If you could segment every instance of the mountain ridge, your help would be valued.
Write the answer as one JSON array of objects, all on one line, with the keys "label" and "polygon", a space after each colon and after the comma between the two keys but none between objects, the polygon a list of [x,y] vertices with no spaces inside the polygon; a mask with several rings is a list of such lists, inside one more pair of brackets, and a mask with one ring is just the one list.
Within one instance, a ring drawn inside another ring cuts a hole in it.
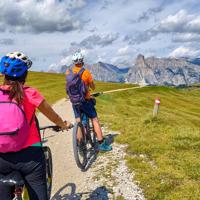
[{"label": "mountain ridge", "polygon": [[[85,64],[85,68],[91,71],[94,79],[99,81],[108,82],[123,82],[134,83],[142,85],[165,85],[170,86],[191,85],[189,84],[200,82],[200,58],[195,58],[191,59],[187,58],[170,58],[172,57],[164,58],[158,58],[153,56],[145,58],[143,54],[139,54],[135,60],[135,61],[131,67],[124,68],[120,68],[114,65],[108,63],[100,62],[96,63],[92,65]],[[64,65],[59,67],[61,68],[56,73],[65,73],[67,69],[68,69],[74,65],[68,66]]]}]

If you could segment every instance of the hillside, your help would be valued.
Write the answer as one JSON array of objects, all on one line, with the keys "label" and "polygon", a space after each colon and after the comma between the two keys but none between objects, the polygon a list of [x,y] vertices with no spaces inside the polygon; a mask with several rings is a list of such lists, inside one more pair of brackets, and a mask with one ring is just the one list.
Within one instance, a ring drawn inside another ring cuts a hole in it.
[{"label": "hillside", "polygon": [[[124,144],[128,144],[127,153],[128,153],[127,162],[130,169],[135,172],[135,177],[140,183],[140,185],[144,190],[145,195],[148,200],[199,200],[200,184],[199,186],[200,178],[200,93],[200,88],[189,88],[181,89],[166,87],[148,87],[144,88],[106,95],[99,98],[97,104],[100,117],[109,128],[119,131],[121,135],[117,137],[117,141]],[[161,97],[161,102],[158,118],[152,118],[152,113],[155,97]]]},{"label": "hillside", "polygon": [[[65,75],[63,74],[52,73],[36,72],[29,72],[28,78],[27,81],[27,85],[37,88],[45,97],[50,103],[53,103],[60,99],[65,97],[66,96],[65,87]],[[113,83],[108,83],[96,81],[96,91],[100,92],[110,90],[119,89],[124,88],[133,87],[133,84]],[[0,82],[2,82],[2,78],[0,78]]]}]

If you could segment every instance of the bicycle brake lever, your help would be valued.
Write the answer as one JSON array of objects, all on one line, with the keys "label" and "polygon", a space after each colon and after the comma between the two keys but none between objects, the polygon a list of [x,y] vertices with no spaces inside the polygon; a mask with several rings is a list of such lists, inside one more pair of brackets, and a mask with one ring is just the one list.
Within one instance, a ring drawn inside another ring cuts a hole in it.
[{"label": "bicycle brake lever", "polygon": [[57,126],[53,127],[53,129],[56,133],[57,132],[61,131],[61,127]]}]

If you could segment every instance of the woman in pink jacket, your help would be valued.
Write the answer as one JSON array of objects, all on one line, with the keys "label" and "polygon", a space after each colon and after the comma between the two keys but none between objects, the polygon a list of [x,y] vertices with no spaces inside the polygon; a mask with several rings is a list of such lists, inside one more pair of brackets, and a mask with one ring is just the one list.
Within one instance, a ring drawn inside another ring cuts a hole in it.
[{"label": "woman in pink jacket", "polygon": [[[0,74],[4,74],[4,81],[3,85],[0,85],[0,92],[4,92],[2,94],[8,95],[10,101],[22,106],[25,113],[26,118],[30,126],[28,130],[28,135],[25,141],[21,144],[20,149],[15,150],[5,149],[0,148],[0,174],[8,174],[15,170],[20,172],[24,178],[26,187],[27,187],[30,198],[30,200],[47,200],[46,176],[45,167],[45,159],[41,144],[40,135],[39,135],[35,119],[35,112],[37,108],[40,111],[54,123],[59,126],[63,129],[68,129],[71,125],[71,123],[62,120],[60,116],[56,113],[44,98],[37,90],[31,87],[25,86],[26,78],[28,73],[28,69],[31,67],[32,63],[27,56],[19,52],[15,52],[7,55],[2,58],[0,64]],[[0,185],[0,196],[1,200],[11,200],[11,190],[8,186]],[[5,119],[5,114],[1,108],[0,113],[0,121],[7,120],[9,123],[9,119]],[[3,139],[1,141],[1,129],[0,132],[0,147]]]}]

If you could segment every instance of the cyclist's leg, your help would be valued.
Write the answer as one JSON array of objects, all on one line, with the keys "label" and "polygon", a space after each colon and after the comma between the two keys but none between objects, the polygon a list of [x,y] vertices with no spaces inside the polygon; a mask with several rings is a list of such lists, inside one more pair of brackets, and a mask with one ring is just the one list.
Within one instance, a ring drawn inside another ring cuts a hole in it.
[{"label": "cyclist's leg", "polygon": [[[11,187],[0,184],[0,199],[3,200],[10,200],[12,199],[11,194]],[[11,167],[10,169],[10,164],[2,158],[5,156],[6,156],[6,154],[2,155],[1,153],[0,155],[0,174],[3,174],[12,172]]]},{"label": "cyclist's leg", "polygon": [[89,118],[91,118],[93,124],[94,130],[97,136],[98,141],[101,141],[99,142],[103,141],[103,135],[101,127],[98,119],[96,110],[94,106],[94,104],[92,100],[87,100],[89,101],[84,102],[81,107],[81,110],[88,115]]},{"label": "cyclist's leg", "polygon": [[22,165],[20,170],[23,175],[25,180],[25,184],[27,188],[29,195],[30,199],[37,200],[47,200],[47,193],[46,174],[46,170],[45,157],[42,148],[38,147],[29,147],[26,151],[26,156],[27,156],[32,159],[24,159],[25,163]]},{"label": "cyclist's leg", "polygon": [[97,111],[96,113],[95,105],[92,99],[90,100],[89,100],[85,102],[84,103],[81,108],[83,112],[87,114],[89,118],[91,118],[93,124],[94,130],[96,134],[98,140],[99,146],[99,150],[105,151],[109,151],[113,149],[112,148],[110,145],[107,145],[105,140],[104,140],[102,131],[99,120],[97,116]]},{"label": "cyclist's leg", "polygon": [[73,111],[74,111],[74,115],[76,120],[76,122],[80,122],[80,106],[76,105],[72,105]]}]

